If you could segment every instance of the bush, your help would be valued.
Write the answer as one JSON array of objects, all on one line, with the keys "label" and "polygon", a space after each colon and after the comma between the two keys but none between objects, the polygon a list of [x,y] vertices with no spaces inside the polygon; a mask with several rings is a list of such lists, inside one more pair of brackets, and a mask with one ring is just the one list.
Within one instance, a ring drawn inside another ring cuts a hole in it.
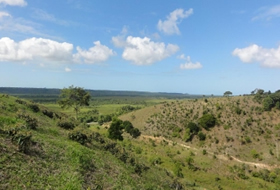
[{"label": "bush", "polygon": [[199,125],[206,129],[207,130],[210,128],[214,127],[216,123],[216,118],[211,114],[206,114],[202,116],[199,120]]},{"label": "bush", "polygon": [[127,133],[131,133],[129,132],[134,128],[131,122],[129,121],[124,121],[123,124],[124,129]]},{"label": "bush", "polygon": [[36,113],[40,111],[40,110],[37,104],[28,104],[28,106],[32,111]]},{"label": "bush", "polygon": [[272,98],[268,96],[269,97],[266,97],[263,101],[263,107],[265,111],[270,111],[273,106],[274,106],[274,102]]},{"label": "bush", "polygon": [[141,133],[138,128],[132,128],[129,133],[133,138],[136,138],[140,136],[141,134]]},{"label": "bush", "polygon": [[26,114],[19,113],[18,116],[18,118],[25,120],[26,124],[28,129],[37,129],[38,125],[38,120],[36,118],[32,118],[32,117]]},{"label": "bush", "polygon": [[200,130],[200,129],[197,125],[196,123],[191,122],[190,121],[186,127],[187,128],[189,128],[191,133],[197,134]]},{"label": "bush", "polygon": [[200,141],[204,141],[206,139],[206,135],[200,131],[198,134],[199,139]]},{"label": "bush", "polygon": [[108,136],[110,139],[121,140],[121,141],[123,140],[122,133],[123,126],[122,123],[123,123],[122,120],[118,119],[114,119],[111,124],[109,129],[108,130]]},{"label": "bush", "polygon": [[24,153],[28,153],[32,142],[31,139],[32,136],[30,132],[16,132],[13,134],[12,141],[18,145],[18,149],[19,151]]},{"label": "bush", "polygon": [[75,126],[72,122],[68,121],[66,121],[60,120],[59,122],[58,120],[57,126],[58,126],[65,129],[71,129],[71,130],[75,128]]},{"label": "bush", "polygon": [[87,134],[86,136],[85,134],[78,131],[74,131],[70,133],[69,132],[68,138],[72,140],[78,142],[83,145],[87,142],[88,142]]}]

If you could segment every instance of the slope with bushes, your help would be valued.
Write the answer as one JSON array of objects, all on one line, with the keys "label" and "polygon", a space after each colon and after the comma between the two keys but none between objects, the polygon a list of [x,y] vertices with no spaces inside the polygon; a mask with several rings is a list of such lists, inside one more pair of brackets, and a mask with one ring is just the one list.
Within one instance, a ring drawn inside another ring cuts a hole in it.
[{"label": "slope with bushes", "polygon": [[109,139],[104,135],[90,130],[87,125],[80,123],[64,114],[50,110],[41,105],[7,95],[0,94],[0,183],[0,189],[123,189],[169,189],[179,184],[172,177],[167,175],[165,171],[151,165],[144,160],[140,160],[133,152],[128,149],[122,147],[117,141],[113,141]]}]

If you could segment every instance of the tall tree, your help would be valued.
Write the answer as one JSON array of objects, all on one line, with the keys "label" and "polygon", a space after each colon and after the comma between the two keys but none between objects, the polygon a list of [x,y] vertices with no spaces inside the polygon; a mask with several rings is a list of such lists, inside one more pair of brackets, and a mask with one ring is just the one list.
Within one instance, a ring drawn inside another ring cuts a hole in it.
[{"label": "tall tree", "polygon": [[79,111],[82,106],[89,106],[89,102],[91,97],[89,93],[84,90],[83,88],[79,87],[74,87],[73,85],[69,86],[71,87],[65,88],[61,90],[60,99],[58,102],[58,103],[63,109],[73,107],[76,115],[76,119],[77,119]]},{"label": "tall tree", "polygon": [[230,91],[226,91],[224,94],[224,96],[228,97],[228,96],[232,95],[232,92]]}]

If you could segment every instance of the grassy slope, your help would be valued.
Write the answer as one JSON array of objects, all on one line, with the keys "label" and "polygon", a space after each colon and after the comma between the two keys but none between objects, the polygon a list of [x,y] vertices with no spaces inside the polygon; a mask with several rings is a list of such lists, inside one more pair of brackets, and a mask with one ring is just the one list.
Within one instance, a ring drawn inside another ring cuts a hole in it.
[{"label": "grassy slope", "polygon": [[[51,119],[43,114],[42,110],[48,109],[39,104],[40,112],[33,112],[27,105],[34,104],[25,100],[26,105],[19,104],[14,97],[0,95],[0,170],[0,189],[103,189],[146,189],[150,187],[154,187],[158,189],[168,189],[174,180],[163,171],[153,166],[147,166],[151,169],[144,171],[140,174],[135,172],[135,166],[122,161],[109,151],[104,150],[104,145],[97,142],[91,142],[84,146],[68,139],[68,131],[55,126],[58,119]],[[37,129],[33,130],[22,127],[18,133],[27,134],[32,134],[32,142],[25,154],[19,151],[17,142],[12,141],[13,136],[6,134],[14,128],[26,125],[25,121],[17,118],[18,113],[23,113],[38,120],[38,125]],[[148,164],[136,158],[135,156],[136,163],[141,164]],[[133,152],[126,151],[131,158],[133,158]],[[104,137],[107,144],[113,143]],[[88,129],[80,127],[84,130],[88,132]]]},{"label": "grassy slope", "polygon": [[[209,98],[206,103],[203,98],[197,101],[193,100],[168,102],[158,105],[145,108],[119,117],[124,120],[130,120],[134,126],[140,129],[142,133],[152,138],[157,136],[171,139],[175,142],[184,144],[193,147],[192,151],[195,153],[194,162],[201,170],[194,172],[188,171],[187,167],[182,166],[183,170],[182,172],[186,178],[198,181],[200,185],[213,189],[218,187],[214,184],[219,184],[226,189],[275,189],[275,183],[269,183],[262,180],[260,178],[252,177],[252,172],[265,171],[260,168],[256,168],[252,165],[245,165],[229,158],[233,156],[243,161],[261,163],[279,167],[279,160],[277,156],[276,142],[279,137],[279,131],[280,127],[276,127],[280,122],[279,118],[280,114],[279,110],[273,110],[269,112],[260,111],[261,105],[253,101],[251,97],[232,97],[230,98]],[[208,131],[203,129],[203,133],[207,136],[205,141],[201,141],[195,136],[191,142],[183,142],[185,129],[184,125],[190,121],[197,122],[199,118],[203,115],[203,112],[211,113],[218,118],[219,124]],[[186,148],[176,145],[182,149],[180,154],[172,158],[173,162],[180,162],[185,166],[187,157]],[[170,157],[170,153],[165,147],[165,154],[164,152],[159,156],[162,158]],[[259,154],[259,158],[253,158],[252,153],[253,149]],[[236,113],[236,107],[238,107],[243,111],[240,115]],[[179,128],[182,132],[174,132],[174,128]],[[272,171],[277,174],[279,179],[279,169]],[[163,165],[166,168],[174,168],[174,166]],[[218,176],[221,179],[216,182],[214,178]],[[201,153],[204,149],[208,154],[204,155]],[[243,172],[248,179],[242,179]],[[171,148],[171,151],[177,149]],[[163,148],[155,148],[158,150]]]}]

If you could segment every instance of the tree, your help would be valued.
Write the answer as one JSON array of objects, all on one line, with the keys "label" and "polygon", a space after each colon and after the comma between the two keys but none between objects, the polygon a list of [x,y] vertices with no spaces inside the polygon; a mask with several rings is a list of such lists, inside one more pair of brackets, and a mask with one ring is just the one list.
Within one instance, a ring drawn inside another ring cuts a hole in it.
[{"label": "tree", "polygon": [[228,96],[232,95],[232,92],[230,91],[226,91],[223,96],[229,97]]},{"label": "tree", "polygon": [[115,117],[110,125],[110,128],[108,130],[108,136],[110,139],[121,140],[121,141],[123,140],[122,131],[123,127],[123,123],[122,120],[116,118]]},{"label": "tree", "polygon": [[272,98],[268,96],[269,97],[266,97],[263,101],[263,107],[265,111],[270,111],[273,106],[274,106],[274,102]]},{"label": "tree", "polygon": [[89,93],[84,90],[83,88],[79,87],[74,87],[72,84],[69,88],[65,88],[61,90],[60,99],[58,102],[58,103],[63,109],[73,107],[76,115],[76,119],[77,119],[79,111],[82,106],[89,106],[89,102],[91,97]]}]

